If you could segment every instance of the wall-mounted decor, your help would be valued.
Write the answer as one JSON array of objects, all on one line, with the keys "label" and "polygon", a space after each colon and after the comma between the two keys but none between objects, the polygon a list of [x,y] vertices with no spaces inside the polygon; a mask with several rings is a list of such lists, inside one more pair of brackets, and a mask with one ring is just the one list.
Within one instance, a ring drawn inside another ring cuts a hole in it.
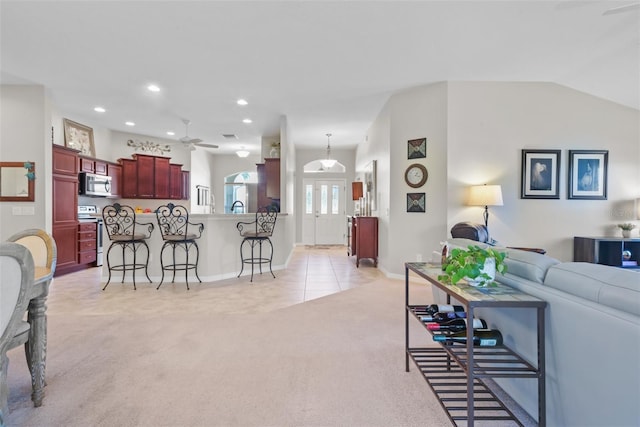
[{"label": "wall-mounted decor", "polygon": [[409,140],[407,145],[408,149],[408,159],[425,158],[426,156],[426,142],[427,142],[426,138],[417,139]]},{"label": "wall-mounted decor", "polygon": [[135,148],[135,152],[139,150],[143,152],[154,154],[158,154],[162,155],[171,151],[171,147],[167,144],[161,145],[160,144],[148,141],[141,141],[127,140],[127,146]]},{"label": "wall-mounted decor", "polygon": [[407,212],[425,212],[425,193],[407,193]]},{"label": "wall-mounted decor", "polygon": [[407,168],[405,172],[405,182],[410,186],[414,188],[418,188],[424,185],[428,178],[428,172],[425,166],[417,163],[413,163]]},{"label": "wall-mounted decor", "polygon": [[0,201],[23,202],[31,202],[35,201],[35,162],[0,162]]},{"label": "wall-mounted decor", "polygon": [[569,150],[569,156],[568,179],[568,199],[607,200],[608,150]]},{"label": "wall-mounted decor", "polygon": [[530,150],[522,149],[521,188],[521,199],[559,199],[559,183],[561,150]]},{"label": "wall-mounted decor", "polygon": [[200,206],[205,206],[209,204],[210,202],[210,189],[208,186],[196,185],[197,193],[197,205]]},{"label": "wall-mounted decor", "polygon": [[92,157],[95,157],[95,152],[93,130],[92,128],[72,121],[67,118],[63,119],[65,146],[79,150],[84,155]]},{"label": "wall-mounted decor", "polygon": [[364,173],[364,181],[368,195],[369,205],[371,210],[377,210],[376,203],[376,160],[372,160],[365,168]]}]

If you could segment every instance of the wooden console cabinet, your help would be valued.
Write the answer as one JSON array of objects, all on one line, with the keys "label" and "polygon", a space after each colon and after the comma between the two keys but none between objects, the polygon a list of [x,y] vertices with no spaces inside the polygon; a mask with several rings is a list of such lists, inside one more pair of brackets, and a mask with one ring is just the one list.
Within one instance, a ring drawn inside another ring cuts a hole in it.
[{"label": "wooden console cabinet", "polygon": [[[640,265],[640,238],[591,237],[574,237],[574,261],[594,263],[618,267],[638,269]],[[623,259],[623,252],[628,250],[631,254],[630,259]]]},{"label": "wooden console cabinet", "polygon": [[373,260],[375,268],[377,267],[378,247],[378,217],[350,216],[347,218],[348,256],[356,256],[356,265],[358,268],[360,259],[368,258]]}]

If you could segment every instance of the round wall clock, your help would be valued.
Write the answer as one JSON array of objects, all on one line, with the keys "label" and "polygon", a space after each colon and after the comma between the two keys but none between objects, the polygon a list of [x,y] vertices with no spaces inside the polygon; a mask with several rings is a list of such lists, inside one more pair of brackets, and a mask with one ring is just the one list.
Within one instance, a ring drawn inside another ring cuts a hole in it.
[{"label": "round wall clock", "polygon": [[405,180],[408,185],[414,188],[418,188],[424,185],[428,178],[428,173],[426,167],[420,164],[415,163],[410,165],[405,172]]}]

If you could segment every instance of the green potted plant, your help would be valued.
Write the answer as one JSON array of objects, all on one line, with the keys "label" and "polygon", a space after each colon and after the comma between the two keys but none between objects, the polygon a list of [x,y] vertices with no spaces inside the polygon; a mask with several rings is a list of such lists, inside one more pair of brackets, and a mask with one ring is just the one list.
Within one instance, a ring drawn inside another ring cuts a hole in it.
[{"label": "green potted plant", "polygon": [[473,286],[495,286],[494,280],[496,272],[503,273],[507,272],[507,267],[504,261],[506,254],[505,252],[500,252],[490,247],[485,249],[475,245],[469,245],[467,249],[460,249],[456,248],[451,250],[443,265],[443,274],[438,276],[439,280],[445,283],[455,284],[463,279]]},{"label": "green potted plant", "polygon": [[624,238],[629,238],[633,229],[636,228],[636,225],[631,223],[621,223],[623,224],[619,224],[616,226],[622,230],[622,234]]}]

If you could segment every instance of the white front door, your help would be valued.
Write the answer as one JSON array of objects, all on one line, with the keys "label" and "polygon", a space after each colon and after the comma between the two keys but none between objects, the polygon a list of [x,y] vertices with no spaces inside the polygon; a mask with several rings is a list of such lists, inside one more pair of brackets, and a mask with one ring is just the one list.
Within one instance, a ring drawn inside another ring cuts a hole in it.
[{"label": "white front door", "polygon": [[333,244],[345,244],[346,221],[345,194],[345,180],[319,180],[305,179],[303,186],[304,213],[303,218],[303,243],[312,245]]}]

